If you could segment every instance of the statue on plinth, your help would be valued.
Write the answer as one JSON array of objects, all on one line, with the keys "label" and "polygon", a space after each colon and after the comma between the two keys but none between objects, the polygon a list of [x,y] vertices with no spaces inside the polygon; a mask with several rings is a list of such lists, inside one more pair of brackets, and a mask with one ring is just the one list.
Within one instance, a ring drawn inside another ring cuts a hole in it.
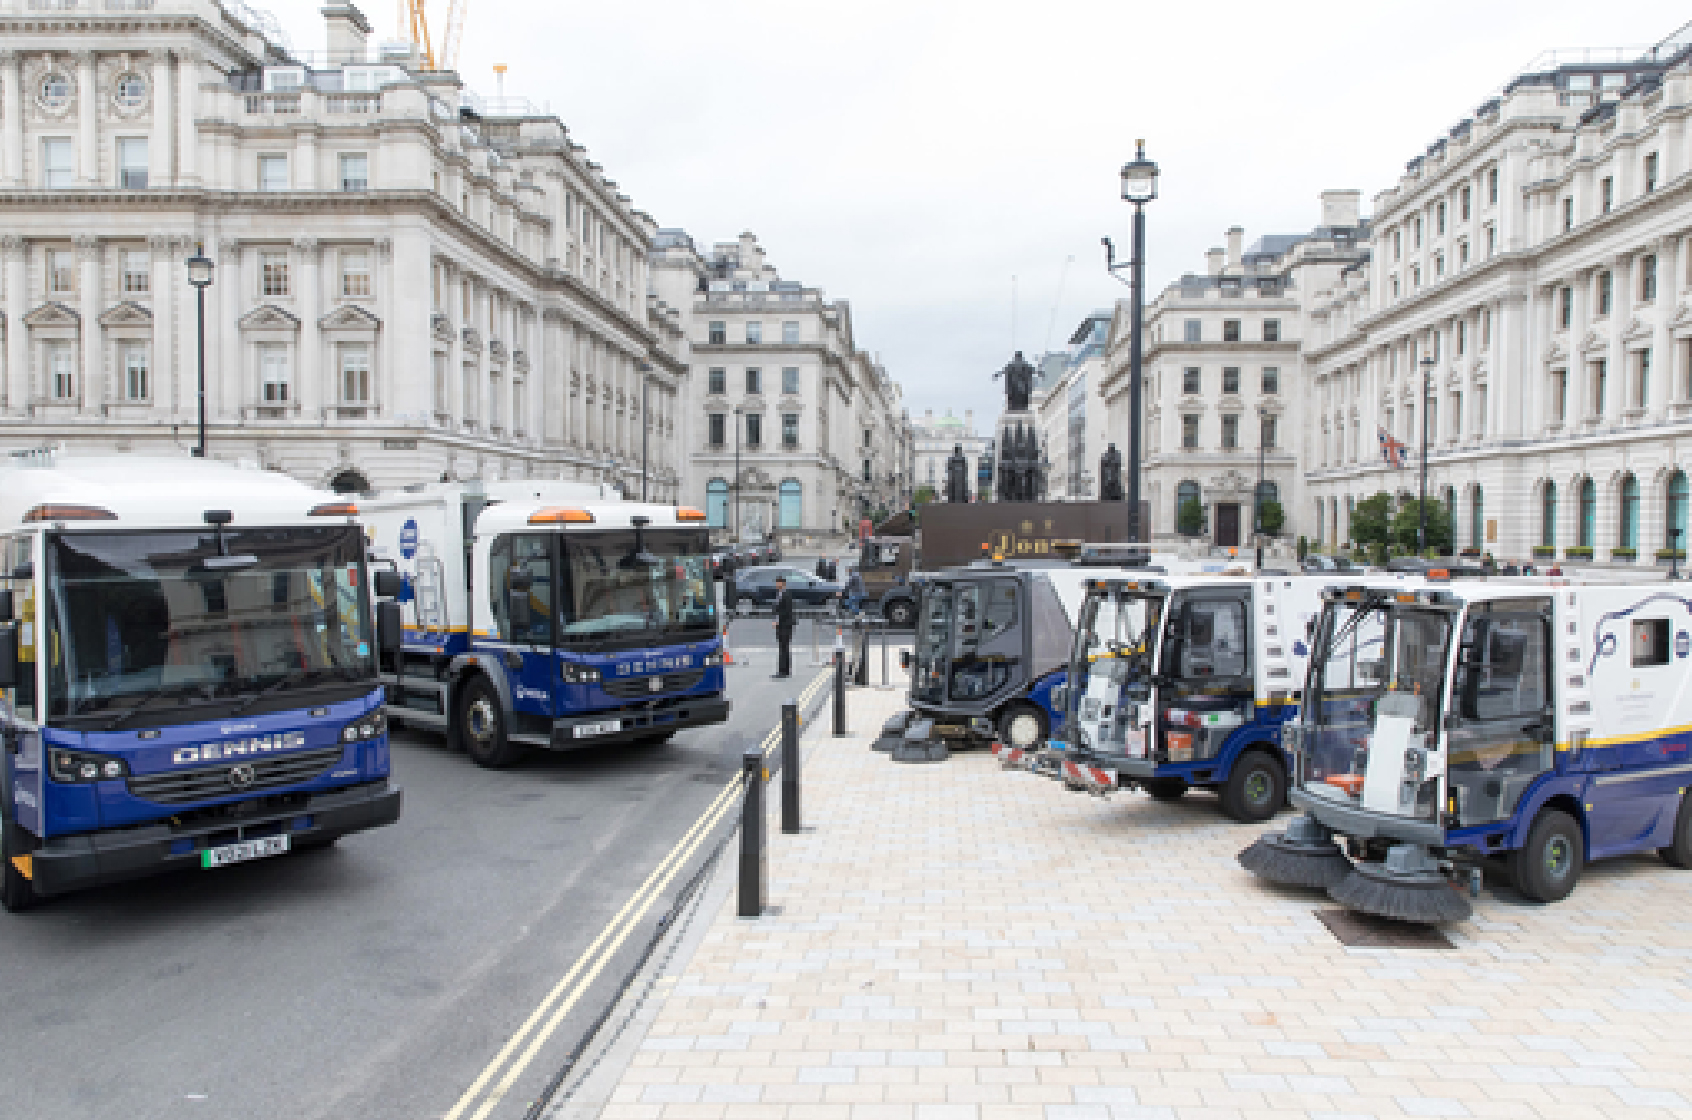
[{"label": "statue on plinth", "polygon": [[1025,360],[1021,351],[1017,351],[1011,361],[1001,370],[994,374],[994,380],[1003,375],[1006,385],[1007,411],[1014,413],[1028,412],[1035,372],[1034,367]]},{"label": "statue on plinth", "polygon": [[969,502],[968,463],[962,451],[961,444],[956,444],[953,453],[947,460],[946,477],[946,500],[950,503],[965,503]]},{"label": "statue on plinth", "polygon": [[1101,458],[1100,471],[1100,499],[1106,501],[1124,501],[1125,497],[1122,475],[1122,457],[1112,442]]}]

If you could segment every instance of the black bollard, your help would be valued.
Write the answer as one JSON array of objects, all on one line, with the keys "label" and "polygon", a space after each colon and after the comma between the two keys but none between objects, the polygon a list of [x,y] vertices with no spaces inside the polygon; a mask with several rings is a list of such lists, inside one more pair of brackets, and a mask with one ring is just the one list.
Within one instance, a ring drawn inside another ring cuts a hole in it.
[{"label": "black bollard", "polygon": [[789,698],[782,706],[782,749],[781,764],[782,786],[782,831],[786,834],[794,834],[802,832],[801,811],[799,728],[797,701]]},{"label": "black bollard", "polygon": [[763,790],[765,782],[762,751],[748,748],[743,756],[743,775],[744,793],[741,831],[742,837],[739,879],[738,918],[758,918],[764,912],[767,896],[767,863]]},{"label": "black bollard", "polygon": [[844,737],[848,734],[846,719],[846,682],[844,657],[837,657],[834,666],[834,690],[833,735],[837,737]]}]

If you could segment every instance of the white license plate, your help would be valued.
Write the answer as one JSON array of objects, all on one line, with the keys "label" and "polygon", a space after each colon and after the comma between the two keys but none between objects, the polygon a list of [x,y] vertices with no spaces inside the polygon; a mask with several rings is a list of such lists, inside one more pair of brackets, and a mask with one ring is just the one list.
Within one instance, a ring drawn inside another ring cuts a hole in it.
[{"label": "white license plate", "polygon": [[622,729],[621,720],[609,720],[575,725],[572,730],[573,736],[577,738],[582,738],[617,732]]},{"label": "white license plate", "polygon": [[207,869],[250,860],[283,854],[290,850],[289,837],[285,834],[206,849],[202,851],[202,867]]}]

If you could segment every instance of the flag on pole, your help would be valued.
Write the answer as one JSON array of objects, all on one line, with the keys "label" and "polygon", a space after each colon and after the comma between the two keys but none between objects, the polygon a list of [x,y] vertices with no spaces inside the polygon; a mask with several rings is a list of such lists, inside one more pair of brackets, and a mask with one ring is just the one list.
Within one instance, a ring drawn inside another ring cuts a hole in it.
[{"label": "flag on pole", "polygon": [[1402,469],[1407,466],[1409,449],[1406,445],[1389,434],[1384,428],[1378,426],[1377,434],[1382,458],[1396,468]]}]

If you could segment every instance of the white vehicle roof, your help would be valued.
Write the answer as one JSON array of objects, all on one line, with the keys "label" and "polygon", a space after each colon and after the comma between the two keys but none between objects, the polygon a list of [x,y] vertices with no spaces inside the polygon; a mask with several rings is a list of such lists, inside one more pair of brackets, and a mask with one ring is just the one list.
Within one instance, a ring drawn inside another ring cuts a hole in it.
[{"label": "white vehicle roof", "polygon": [[[649,528],[688,527],[702,529],[706,527],[704,515],[687,507],[620,501],[591,501],[524,498],[502,501],[483,510],[477,519],[476,532],[478,536],[523,532],[582,531],[631,528],[635,517],[647,517]],[[591,521],[570,519],[585,514]]]},{"label": "white vehicle roof", "polygon": [[[194,457],[120,454],[77,456],[58,451],[35,451],[0,459],[0,531],[12,531],[32,524],[45,523],[90,528],[172,528],[203,525],[206,510],[229,510],[232,526],[324,523],[322,518],[308,520],[314,507],[343,506],[352,511],[353,498],[315,489],[289,476],[259,468]],[[53,507],[83,507],[110,512],[115,518],[70,516],[76,511]]]}]

